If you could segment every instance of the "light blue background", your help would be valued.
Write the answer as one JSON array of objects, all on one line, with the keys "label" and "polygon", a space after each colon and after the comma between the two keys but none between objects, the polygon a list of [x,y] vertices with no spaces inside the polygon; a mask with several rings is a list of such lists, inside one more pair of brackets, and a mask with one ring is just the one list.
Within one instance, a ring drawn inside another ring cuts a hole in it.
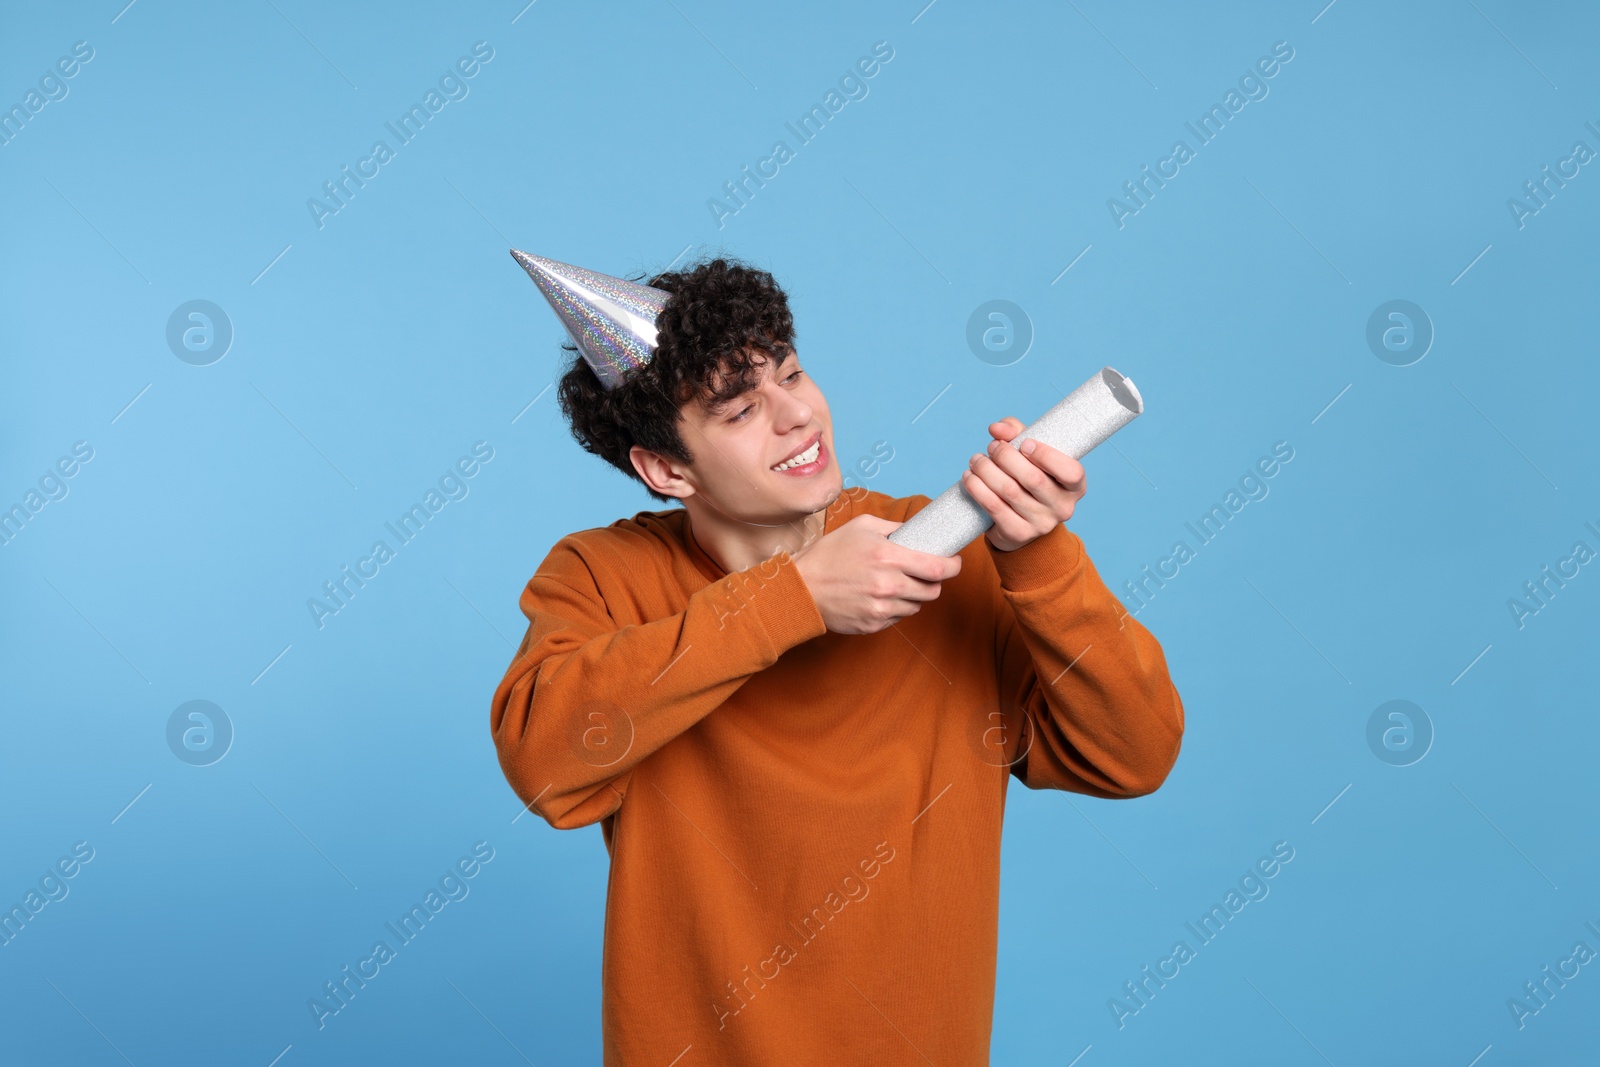
[{"label": "light blue background", "polygon": [[[1590,564],[1520,630],[1506,602],[1600,523],[1593,425],[1600,165],[1590,164],[1519,230],[1505,202],[1600,123],[1593,6],[1475,2],[981,5],[953,0],[771,7],[693,0],[628,5],[193,3],[10,6],[0,26],[0,103],[10,105],[80,39],[95,55],[0,153],[3,233],[0,504],[10,506],[80,439],[95,456],[0,554],[6,701],[0,903],[13,904],[79,839],[96,856],[0,955],[7,1063],[597,1063],[605,855],[598,827],[560,834],[518,808],[490,744],[488,701],[523,631],[519,590],[560,535],[661,506],[574,445],[552,399],[560,329],[507,246],[625,276],[721,249],[774,271],[792,295],[802,355],[829,398],[845,463],[888,441],[896,455],[868,485],[894,495],[940,492],[1004,414],[1030,419],[1106,363],[1137,381],[1148,412],[1088,460],[1090,492],[1072,522],[1113,590],[1157,560],[1279,440],[1295,457],[1138,615],[1162,642],[1188,714],[1182,757],[1159,793],[1128,803],[1013,788],[1006,834],[995,1063],[1572,1064],[1592,1062],[1600,1032],[1600,967],[1588,966],[1519,1031],[1506,1002],[1600,925],[1595,792],[1597,568]],[[496,856],[425,932],[319,1032],[305,1004],[480,839]],[[469,489],[319,631],[305,605],[478,440],[495,450]],[[1120,1030],[1107,1004],[1280,840],[1296,850],[1270,887]],[[1106,205],[1279,40],[1295,52],[1256,100],[1120,230]],[[495,58],[321,230],[305,206],[480,39]],[[721,229],[706,204],[881,39],[894,60]],[[196,769],[167,748],[167,717],[193,698],[220,704],[237,733],[224,760]],[[967,348],[967,316],[991,298],[1023,306],[1036,335],[1025,359],[995,367]],[[197,368],[167,348],[167,317],[192,298],[224,307],[236,333],[225,359]],[[1417,702],[1437,734],[1421,762],[1391,767],[1367,747],[1367,719],[1391,698]],[[1367,317],[1392,298],[1418,303],[1437,334],[1421,362],[1393,367],[1366,345]]]}]

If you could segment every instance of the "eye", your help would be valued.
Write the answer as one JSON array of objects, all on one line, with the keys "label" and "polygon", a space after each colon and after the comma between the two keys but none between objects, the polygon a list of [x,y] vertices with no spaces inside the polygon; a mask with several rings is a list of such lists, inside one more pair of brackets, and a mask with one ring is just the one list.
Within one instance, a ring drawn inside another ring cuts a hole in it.
[{"label": "eye", "polygon": [[797,369],[785,379],[785,383],[792,382],[798,379],[804,372],[799,369]]},{"label": "eye", "polygon": [[734,422],[741,421],[753,408],[753,406],[747,406],[738,413],[727,420],[729,422]]}]

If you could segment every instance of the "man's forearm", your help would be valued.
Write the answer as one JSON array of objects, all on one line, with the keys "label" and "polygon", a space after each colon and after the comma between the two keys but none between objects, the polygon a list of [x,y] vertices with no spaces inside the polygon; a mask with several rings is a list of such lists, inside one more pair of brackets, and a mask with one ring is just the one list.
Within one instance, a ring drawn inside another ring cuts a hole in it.
[{"label": "man's forearm", "polygon": [[[531,623],[522,648],[496,690],[491,706],[491,727],[502,767],[515,792],[534,810],[557,828],[581,827],[608,815],[620,805],[631,769],[723,703],[753,674],[771,665],[785,650],[826,630],[792,561],[782,552],[774,560],[728,576],[692,594],[684,611],[663,619],[615,628],[593,588],[577,590],[561,579],[559,566],[535,576],[522,598]],[[574,567],[563,576],[576,580],[579,573]]]},{"label": "man's forearm", "polygon": [[1184,711],[1158,640],[1129,614],[1101,580],[1080,539],[1063,526],[1030,544],[1005,554],[991,548],[1004,597],[1013,614],[1016,626],[1001,647],[1002,699],[1019,703],[1033,720],[1035,730],[1026,770],[1026,784],[1122,797],[1145,795],[1160,786],[1176,762],[1184,726]]}]

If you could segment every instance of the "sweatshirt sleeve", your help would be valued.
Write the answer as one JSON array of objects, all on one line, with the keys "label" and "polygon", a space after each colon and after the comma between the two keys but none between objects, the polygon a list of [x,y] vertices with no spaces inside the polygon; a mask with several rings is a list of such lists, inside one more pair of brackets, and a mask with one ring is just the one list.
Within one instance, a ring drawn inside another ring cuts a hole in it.
[{"label": "sweatshirt sleeve", "polygon": [[500,763],[511,787],[529,808],[559,830],[581,827],[605,818],[621,806],[633,768],[727,700],[749,677],[773,664],[786,650],[826,632],[826,626],[792,557],[782,551],[760,564],[710,583],[690,596],[685,610],[661,619],[618,626],[579,545],[570,535],[557,544],[521,593],[520,608],[530,621],[523,643],[492,698],[491,728]]},{"label": "sweatshirt sleeve", "polygon": [[1184,728],[1184,710],[1157,639],[1131,616],[1101,579],[1077,536],[1064,525],[1010,553],[986,545],[998,573],[996,655],[1002,707],[1009,715],[1021,708],[1027,755],[1012,770],[1029,788],[1054,788],[1106,798],[1138,797],[1159,789],[1177,760]]}]

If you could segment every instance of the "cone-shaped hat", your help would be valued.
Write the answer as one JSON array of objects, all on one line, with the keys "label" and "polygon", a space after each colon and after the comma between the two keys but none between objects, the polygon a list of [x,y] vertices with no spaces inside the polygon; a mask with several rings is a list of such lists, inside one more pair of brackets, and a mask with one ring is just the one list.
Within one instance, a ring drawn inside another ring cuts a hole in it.
[{"label": "cone-shaped hat", "polygon": [[671,295],[666,291],[512,249],[511,254],[538,286],[562,322],[565,329],[607,390],[617,387],[628,372],[651,361],[657,342],[656,318]]}]

